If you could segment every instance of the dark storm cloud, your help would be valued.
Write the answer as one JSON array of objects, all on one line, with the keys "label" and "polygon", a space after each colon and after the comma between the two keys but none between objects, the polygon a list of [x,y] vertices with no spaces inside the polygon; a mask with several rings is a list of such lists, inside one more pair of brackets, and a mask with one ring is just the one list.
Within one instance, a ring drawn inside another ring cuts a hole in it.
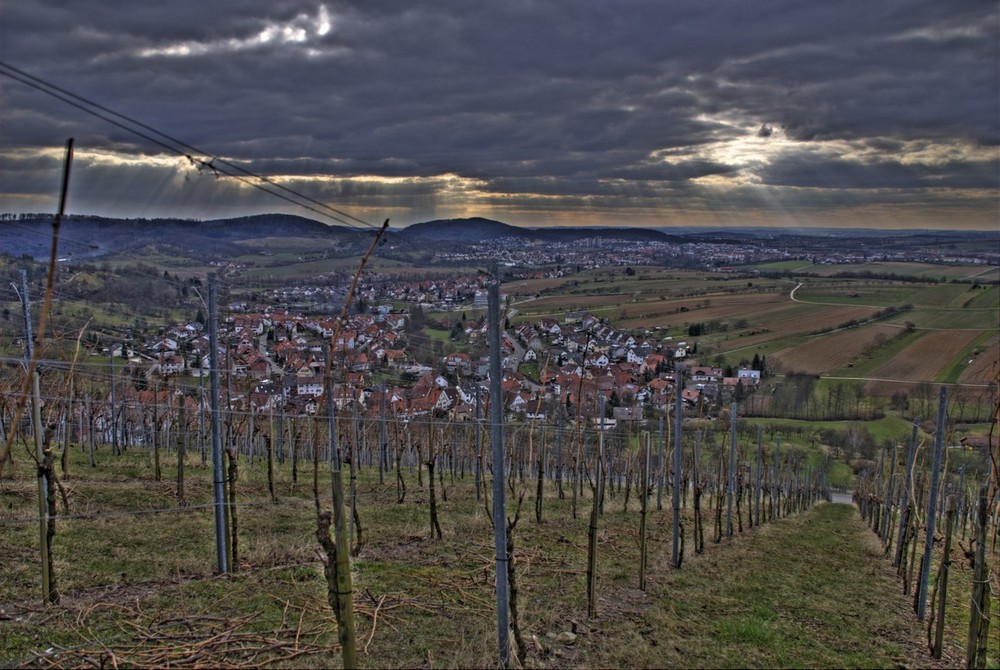
[{"label": "dark storm cloud", "polygon": [[[999,129],[997,7],[994,3],[945,3],[920,0],[826,3],[763,0],[757,3],[671,2],[501,2],[470,6],[465,2],[335,2],[254,0],[234,6],[207,2],[133,3],[105,0],[66,3],[46,0],[0,7],[0,58],[260,173],[302,178],[288,183],[346,206],[403,208],[411,197],[418,212],[433,210],[435,198],[462,211],[513,202],[546,215],[559,206],[604,209],[609,216],[627,216],[630,204],[644,209],[660,197],[665,211],[683,210],[685,197],[695,209],[767,208],[776,202],[814,212],[803,194],[828,207],[876,203],[878,189],[907,189],[916,207],[944,189],[977,191],[996,187]],[[17,149],[58,147],[72,134],[83,149],[157,153],[159,149],[10,80],[2,78],[3,111],[0,117],[0,170],[26,193],[45,170],[27,167]],[[133,188],[94,188],[125,210],[151,197],[166,214],[173,196],[193,206],[211,190],[161,161],[142,170],[106,163],[92,167],[95,175]],[[219,191],[245,209],[261,200],[232,185]],[[995,212],[997,201],[975,197]]]}]

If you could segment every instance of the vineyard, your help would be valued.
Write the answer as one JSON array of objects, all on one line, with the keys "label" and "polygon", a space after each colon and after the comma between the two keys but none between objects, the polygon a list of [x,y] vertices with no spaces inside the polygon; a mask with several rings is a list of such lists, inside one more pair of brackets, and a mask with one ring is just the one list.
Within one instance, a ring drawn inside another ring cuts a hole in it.
[{"label": "vineyard", "polygon": [[[491,420],[454,421],[443,415],[403,419],[357,406],[311,415],[242,411],[233,403],[217,415],[222,462],[212,468],[213,414],[204,385],[119,392],[113,406],[97,371],[51,365],[41,369],[41,468],[35,463],[33,421],[14,422],[18,393],[4,393],[2,426],[14,444],[1,487],[4,555],[11,557],[0,591],[5,662],[40,667],[95,665],[327,666],[340,663],[341,645],[324,575],[323,510],[329,508],[331,485],[344,474],[344,515],[359,665],[494,666],[496,662],[497,565],[508,566],[511,663],[531,668],[594,665],[932,665],[913,614],[889,616],[901,594],[925,594],[934,613],[946,597],[925,589],[941,582],[939,565],[952,565],[945,610],[931,622],[945,621],[941,662],[954,666],[965,658],[971,598],[993,609],[981,572],[995,564],[993,507],[985,496],[991,466],[984,451],[955,452],[930,481],[937,428],[925,423],[863,471],[855,495],[868,531],[850,507],[829,503],[834,460],[827,450],[741,418],[736,405],[716,419],[670,416],[649,424],[602,425],[600,408],[569,408],[562,416],[503,426],[502,464],[493,457]],[[954,538],[947,562],[937,541],[925,564],[923,525],[930,509],[939,511],[930,528]],[[495,518],[506,533],[506,562],[494,555]],[[854,622],[838,636],[827,637],[825,616]],[[983,637],[981,658],[996,659],[1000,637]],[[51,554],[46,571],[40,563],[40,528]],[[507,499],[500,516],[492,505],[497,485]],[[38,507],[38,474],[47,482],[45,507]],[[213,496],[214,481],[223,484],[222,507]],[[838,563],[813,571],[819,559]]]},{"label": "vineyard", "polygon": [[[729,401],[698,399],[694,361],[673,364],[655,380],[667,400],[628,407],[584,376],[591,335],[582,344],[582,370],[561,390],[504,387],[499,282],[490,274],[485,351],[490,370],[464,389],[429,375],[416,383],[475,396],[461,405],[398,405],[385,368],[348,382],[347,345],[340,337],[360,276],[382,232],[362,258],[326,344],[312,344],[326,370],[302,368],[321,390],[271,389],[229,363],[235,342],[219,340],[218,275],[207,274],[207,304],[199,281],[133,271],[144,283],[115,280],[137,305],[157,285],[159,300],[205,307],[207,357],[172,374],[159,374],[121,348],[91,359],[61,326],[52,342],[44,337],[57,272],[50,262],[37,338],[24,298],[25,356],[8,356],[0,373],[0,548],[12,558],[0,587],[0,640],[4,665],[36,667],[403,667],[756,666],[986,666],[1000,656],[1000,628],[993,627],[997,509],[994,440],[997,390],[983,364],[997,345],[990,324],[997,290],[891,281],[810,283],[666,273],[662,270],[584,272],[567,281],[520,280],[519,321],[583,308],[659,328],[665,339],[697,336],[700,362],[731,366],[752,347],[758,373],[767,352],[784,374],[765,376],[763,389],[737,388]],[[438,357],[464,332],[414,310],[403,334]],[[934,377],[968,379],[934,402]],[[964,330],[934,330],[948,308]],[[549,362],[522,366],[542,381]],[[528,410],[508,412],[516,395]],[[30,291],[25,271],[18,296]],[[89,274],[76,279],[94,291]]]},{"label": "vineyard", "polygon": [[[995,412],[995,387],[980,384],[941,393],[936,420],[913,420],[912,432],[887,418],[879,444],[861,423],[885,418],[887,397],[794,371],[768,381],[769,388],[705,413],[705,404],[684,402],[686,365],[675,365],[670,402],[659,411],[613,412],[604,395],[575,392],[514,419],[506,415],[500,349],[499,282],[489,283],[489,381],[475,384],[475,413],[435,408],[396,414],[386,385],[349,386],[334,353],[340,324],[329,339],[321,392],[312,402],[253,403],[254,383],[219,360],[217,276],[208,274],[208,364],[167,379],[126,363],[43,357],[27,332],[27,359],[9,358],[0,378],[0,519],[3,554],[12,557],[0,587],[0,639],[5,665],[39,667],[330,667],[801,666],[983,666],[1000,656],[1000,629],[993,627],[997,515],[992,438],[956,430],[957,424],[988,425]],[[675,302],[636,294],[621,318],[641,316],[653,304],[684,316],[717,352],[739,342],[713,314],[733,318],[748,296],[763,334],[746,317],[734,320],[744,347],[764,336],[786,345],[803,336],[840,339],[866,319],[894,318],[899,310],[861,305],[792,303],[779,282],[748,293],[741,285]],[[956,358],[942,349],[947,334],[877,324],[832,364],[895,365],[912,349],[937,371]],[[530,311],[622,302],[614,281],[605,295],[543,298],[525,303]],[[934,415],[933,386],[925,381],[897,403],[910,415]],[[973,360],[992,339],[972,331],[959,344]],[[367,254],[355,276],[338,322],[342,325]],[[937,298],[954,300],[958,291],[936,291]],[[850,421],[842,433],[829,426]]]}]

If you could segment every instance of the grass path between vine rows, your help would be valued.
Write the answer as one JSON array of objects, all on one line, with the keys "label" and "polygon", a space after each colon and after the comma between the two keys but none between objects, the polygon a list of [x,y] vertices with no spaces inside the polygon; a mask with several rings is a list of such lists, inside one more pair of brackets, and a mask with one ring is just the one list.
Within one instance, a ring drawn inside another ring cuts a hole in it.
[{"label": "grass path between vine rows", "polygon": [[[736,542],[713,546],[709,540],[705,553],[691,559],[679,570],[666,571],[644,594],[635,590],[606,594],[601,604],[602,622],[582,637],[573,663],[588,666],[663,667],[954,667],[964,660],[948,653],[938,662],[927,654],[924,634],[874,535],[864,526],[854,506],[823,503],[805,514],[743,534]],[[604,630],[611,629],[615,644],[608,644]]]}]

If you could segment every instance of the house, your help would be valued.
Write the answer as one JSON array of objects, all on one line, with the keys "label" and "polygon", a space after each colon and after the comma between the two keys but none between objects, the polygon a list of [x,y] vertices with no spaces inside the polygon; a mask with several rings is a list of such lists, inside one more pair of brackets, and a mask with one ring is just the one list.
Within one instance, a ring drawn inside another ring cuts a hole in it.
[{"label": "house", "polygon": [[157,359],[153,367],[153,371],[165,376],[179,373],[183,370],[184,364],[184,360],[182,356],[171,354],[161,354]]},{"label": "house", "polygon": [[645,357],[635,350],[631,348],[628,348],[625,359],[626,358],[627,362],[636,364],[637,365],[641,365],[645,363]]},{"label": "house", "polygon": [[722,370],[719,368],[704,366],[697,366],[688,369],[691,381],[702,382],[716,382],[722,379]]},{"label": "house", "polygon": [[309,396],[297,396],[289,399],[285,406],[285,410],[286,414],[309,415],[315,415],[317,408],[317,403],[315,397]]},{"label": "house", "polygon": [[613,417],[616,422],[635,423],[641,421],[643,417],[642,407],[613,407]]},{"label": "house", "polygon": [[399,349],[384,349],[383,359],[389,367],[397,368],[405,364],[407,359],[405,350]]},{"label": "house", "polygon": [[555,337],[561,335],[562,331],[562,328],[556,320],[552,318],[542,318],[540,325],[540,329],[551,337]]},{"label": "house", "polygon": [[364,371],[369,369],[369,358],[367,354],[363,352],[354,352],[347,356],[347,364],[350,371],[355,373]]},{"label": "house", "polygon": [[455,404],[452,409],[451,414],[453,420],[467,422],[475,419],[475,405],[467,402]]},{"label": "house", "polygon": [[257,357],[253,362],[248,365],[247,369],[250,376],[256,379],[264,379],[270,374],[270,366],[267,360],[261,357]]},{"label": "house", "polygon": [[589,367],[605,367],[609,365],[610,361],[607,353],[601,353],[597,355],[588,359]]},{"label": "house", "polygon": [[659,354],[648,354],[645,358],[641,365],[640,370],[644,372],[648,371],[654,374],[660,370],[661,366],[665,365],[666,360],[664,356]]},{"label": "house", "polygon": [[444,357],[444,364],[449,371],[455,371],[468,372],[470,368],[470,358],[468,354],[464,353],[453,353]]},{"label": "house", "polygon": [[313,375],[308,372],[302,373],[309,368],[304,368],[295,375],[295,387],[297,396],[310,396],[317,397],[323,394],[323,377],[320,375]]},{"label": "house", "polygon": [[400,330],[406,325],[406,316],[401,314],[391,315],[386,317],[385,322],[388,327],[396,331]]},{"label": "house", "polygon": [[665,393],[671,391],[673,388],[673,382],[667,378],[659,377],[649,382],[647,386],[649,389],[655,393],[663,392]]},{"label": "house", "polygon": [[176,352],[178,348],[178,342],[174,339],[164,337],[153,344],[148,348],[153,352]]},{"label": "house", "polygon": [[336,349],[355,349],[357,342],[357,331],[344,329],[338,335],[335,344]]},{"label": "house", "polygon": [[760,371],[751,369],[739,369],[737,372],[737,377],[745,383],[750,382],[757,385],[760,381]]},{"label": "house", "polygon": [[278,394],[263,392],[265,391],[255,391],[250,394],[249,400],[251,409],[255,411],[268,411],[276,408],[280,398]]}]

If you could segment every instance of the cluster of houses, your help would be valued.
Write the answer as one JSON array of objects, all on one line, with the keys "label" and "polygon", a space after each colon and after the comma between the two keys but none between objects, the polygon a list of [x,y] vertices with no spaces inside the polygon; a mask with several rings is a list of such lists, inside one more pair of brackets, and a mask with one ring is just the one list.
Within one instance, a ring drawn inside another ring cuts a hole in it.
[{"label": "cluster of houses", "polygon": [[618,266],[644,265],[659,262],[663,257],[696,258],[705,268],[792,258],[790,251],[773,246],[713,241],[679,241],[632,240],[598,237],[560,242],[556,241],[527,240],[522,237],[503,237],[464,244],[459,247],[449,245],[434,251],[433,262],[448,265],[480,265],[486,262],[497,262],[509,268],[550,267],[554,260],[560,267],[585,269]]},{"label": "cluster of houses", "polygon": [[[413,361],[405,328],[408,316],[381,309],[350,316],[339,330],[336,318],[307,316],[282,309],[264,309],[231,315],[220,328],[219,363],[228,373],[227,392],[231,403],[258,412],[277,410],[306,414],[319,412],[331,342],[335,375],[333,399],[339,409],[374,414],[386,411],[390,416],[411,417],[434,413],[460,420],[472,420],[488,404],[488,358],[484,349],[486,322],[476,318],[464,322],[462,331],[470,351],[451,352],[430,364]],[[561,320],[550,318],[513,324],[501,336],[504,374],[501,384],[505,413],[512,418],[556,419],[583,415],[596,417],[601,405],[606,417],[617,422],[638,421],[664,410],[675,400],[675,365],[686,362],[694,350],[685,343],[637,335],[616,329],[605,320],[586,313],[570,312]],[[209,367],[209,343],[200,323],[173,328],[145,344],[151,375],[200,374]],[[686,407],[722,402],[741,390],[753,389],[761,378],[758,370],[743,369],[726,378],[721,368],[685,365],[685,384],[680,394]]]}]

